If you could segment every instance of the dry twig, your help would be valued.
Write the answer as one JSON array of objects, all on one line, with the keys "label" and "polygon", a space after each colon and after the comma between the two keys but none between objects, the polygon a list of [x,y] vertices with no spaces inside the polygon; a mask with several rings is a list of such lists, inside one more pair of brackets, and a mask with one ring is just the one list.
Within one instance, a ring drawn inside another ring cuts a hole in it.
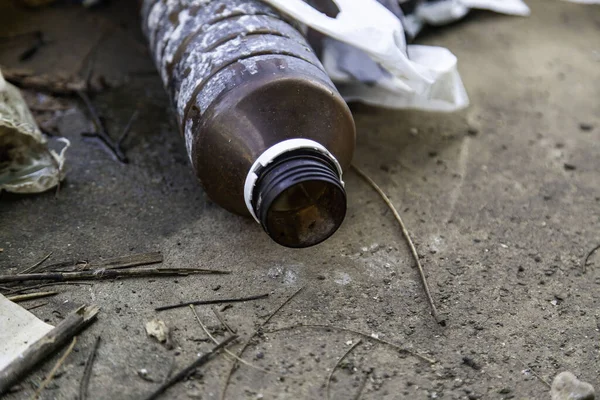
[{"label": "dry twig", "polygon": [[52,291],[47,291],[49,292],[44,292],[30,293],[18,295],[11,296],[7,296],[6,298],[11,301],[16,303],[17,302],[32,300],[56,295],[60,292]]},{"label": "dry twig", "polygon": [[84,103],[92,119],[92,121],[95,127],[95,132],[88,132],[82,133],[82,136],[96,138],[102,141],[116,158],[123,163],[128,163],[127,157],[118,144],[110,136],[107,132],[103,123],[99,115],[87,94],[83,91],[78,91],[77,93]]},{"label": "dry twig", "polygon": [[[275,375],[279,375],[272,372],[257,366],[235,355],[234,353],[227,349],[224,349],[225,352],[236,360],[250,367],[265,373]],[[198,315],[193,304],[188,307],[190,307],[196,319],[207,336],[216,344],[218,344],[218,342],[214,336],[208,331],[207,327],[203,324]]]},{"label": "dry twig", "polygon": [[359,390],[354,398],[354,400],[360,400],[365,389],[370,375],[370,372],[367,372],[364,377],[360,387]]},{"label": "dry twig", "polygon": [[54,272],[14,275],[0,275],[0,283],[13,282],[20,282],[36,280],[64,281],[85,280],[98,280],[123,278],[142,277],[175,276],[195,274],[229,274],[229,271],[215,270],[196,268],[151,268],[129,269],[111,269],[101,268],[95,269],[71,272]]},{"label": "dry twig", "polygon": [[233,335],[224,340],[207,353],[206,353],[197,359],[187,367],[182,370],[162,384],[155,391],[145,398],[145,400],[154,400],[161,394],[176,383],[184,379],[197,369],[205,364],[212,359],[214,355],[233,341],[239,336]]},{"label": "dry twig", "polygon": [[551,384],[535,372],[536,371],[520,359],[516,357],[514,358],[518,361],[536,377],[536,378],[550,389],[551,388]]},{"label": "dry twig", "polygon": [[29,273],[34,271],[50,257],[53,253],[54,252],[51,252],[42,259],[33,265],[17,273],[21,274],[28,273]]},{"label": "dry twig", "polygon": [[160,252],[151,252],[147,253],[144,253],[112,258],[94,262],[90,262],[88,265],[89,268],[93,268],[102,267],[110,269],[118,269],[129,268],[137,266],[152,265],[150,264],[162,263],[164,259]]},{"label": "dry twig", "polygon": [[31,290],[37,289],[50,286],[65,285],[93,285],[93,283],[85,282],[50,282],[52,283],[47,283],[29,286],[18,288],[7,288],[8,292],[5,294],[16,294]]},{"label": "dry twig", "polygon": [[86,400],[87,396],[87,389],[89,385],[89,381],[91,376],[92,368],[93,364],[100,341],[101,337],[97,336],[94,342],[93,347],[86,361],[79,389],[79,400]]},{"label": "dry twig", "polygon": [[362,343],[362,339],[360,339],[347,350],[337,361],[328,377],[326,385],[326,395],[328,400],[330,399],[330,384],[333,376],[337,368],[342,361],[358,346]]},{"label": "dry twig", "polygon": [[63,346],[67,341],[71,339],[80,331],[94,321],[99,309],[97,306],[82,306],[70,314],[53,329],[24,351],[18,358],[13,361],[0,372],[0,396],[5,393],[22,378],[29,373],[40,364],[43,360]]},{"label": "dry twig", "polygon": [[[290,296],[268,316],[266,320],[262,323],[260,328],[252,334],[248,340],[244,344],[238,352],[237,357],[241,358],[241,357],[245,351],[249,346],[252,340],[258,335],[260,330],[269,323],[270,320],[286,305],[299,293],[305,288],[301,287]],[[226,395],[227,390],[232,376],[234,372],[237,367],[237,363],[235,360],[231,368],[228,373],[226,379],[223,391],[221,397],[222,400],[224,400]]]},{"label": "dry twig", "polygon": [[58,370],[72,351],[77,341],[77,337],[73,337],[73,339],[70,345],[64,353],[62,357],[58,360],[52,369],[38,388],[32,397],[33,400],[37,400],[40,397],[41,393],[52,379]]},{"label": "dry twig", "polygon": [[331,325],[321,324],[296,324],[298,325],[289,326],[266,331],[263,333],[274,333],[278,332],[291,330],[304,327],[313,328],[321,328],[335,330],[352,333],[359,335],[366,339],[375,341],[389,346],[395,349],[400,352],[406,353],[429,363],[432,364],[436,363],[436,360],[430,358],[414,352],[388,341],[367,334],[362,332],[347,328],[339,327]]},{"label": "dry twig", "polygon": [[160,252],[148,252],[105,259],[93,261],[81,260],[75,260],[73,259],[52,264],[46,266],[40,269],[43,271],[68,272],[75,270],[81,270],[97,268],[116,269],[120,269],[129,268],[137,266],[141,266],[150,265],[163,262],[164,258]]},{"label": "dry twig", "polygon": [[400,215],[389,198],[377,184],[364,172],[354,165],[352,165],[353,168],[361,178],[367,182],[380,196],[392,212],[395,218],[401,227],[402,233],[409,247],[414,260],[417,266],[424,289],[431,309],[431,313],[437,323],[444,327],[446,323],[445,320],[440,318],[430,291],[427,279],[423,268],[420,262],[419,256],[408,231]]},{"label": "dry twig", "polygon": [[230,334],[236,334],[237,332],[238,331],[234,329],[228,325],[223,316],[219,313],[217,309],[213,306],[211,308],[213,312],[219,321],[227,330]]},{"label": "dry twig", "polygon": [[128,122],[123,130],[119,139],[117,142],[117,146],[123,151],[122,145],[130,131],[133,124],[137,118],[139,114],[139,110],[136,109],[133,113],[128,121]]},{"label": "dry twig", "polygon": [[43,74],[39,75],[35,75],[30,71],[19,69],[7,68],[3,67],[2,72],[5,79],[10,82],[21,88],[30,89],[57,95],[73,95],[79,92],[88,92],[93,91],[91,87],[85,80],[78,78],[68,78]]},{"label": "dry twig", "polygon": [[34,305],[35,306],[26,307],[25,309],[28,311],[30,311],[34,309],[39,308],[48,304],[48,302],[42,302],[42,303]]},{"label": "dry twig", "polygon": [[582,267],[582,272],[585,273],[586,271],[586,267],[589,259],[599,248],[600,250],[600,244],[598,244],[598,245],[588,252],[584,260]]},{"label": "dry twig", "polygon": [[170,305],[162,306],[155,308],[155,311],[161,311],[193,305],[223,304],[224,303],[232,303],[248,301],[256,300],[265,298],[269,296],[268,292],[267,294],[256,295],[242,298],[233,298],[219,299],[203,300],[193,301]]}]

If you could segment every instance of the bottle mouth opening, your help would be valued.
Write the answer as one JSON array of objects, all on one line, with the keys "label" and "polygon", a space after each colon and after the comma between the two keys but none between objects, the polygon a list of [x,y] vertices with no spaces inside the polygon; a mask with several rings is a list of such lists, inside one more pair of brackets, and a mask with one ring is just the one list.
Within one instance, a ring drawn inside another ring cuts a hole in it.
[{"label": "bottle mouth opening", "polygon": [[252,193],[251,207],[258,221],[273,240],[286,247],[299,248],[313,246],[329,238],[339,227],[343,221],[346,213],[346,194],[335,162],[330,155],[311,148],[300,148],[280,154],[267,165],[257,170],[257,178]]}]

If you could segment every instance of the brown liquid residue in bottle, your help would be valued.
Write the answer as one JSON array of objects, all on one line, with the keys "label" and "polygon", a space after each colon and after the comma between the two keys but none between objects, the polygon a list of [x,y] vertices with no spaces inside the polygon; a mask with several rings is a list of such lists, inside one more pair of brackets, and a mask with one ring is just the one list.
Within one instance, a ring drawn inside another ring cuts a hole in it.
[{"label": "brown liquid residue in bottle", "polygon": [[214,201],[230,211],[243,215],[252,215],[263,227],[273,240],[287,247],[307,247],[323,241],[336,231],[344,219],[346,208],[346,195],[342,180],[342,171],[349,166],[354,148],[355,130],[351,113],[303,36],[275,10],[258,0],[213,0],[199,6],[186,1],[169,1],[145,0],[142,7],[144,31],[163,81],[175,104],[179,125],[186,141],[187,150],[196,173],[207,193]]}]

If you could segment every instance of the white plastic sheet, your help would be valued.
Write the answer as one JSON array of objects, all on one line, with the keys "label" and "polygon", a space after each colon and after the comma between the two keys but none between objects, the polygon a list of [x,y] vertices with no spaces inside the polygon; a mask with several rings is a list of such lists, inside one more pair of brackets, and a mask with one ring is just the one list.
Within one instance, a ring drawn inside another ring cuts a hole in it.
[{"label": "white plastic sheet", "polygon": [[54,328],[52,325],[47,324],[40,320],[31,313],[18,305],[10,301],[0,294],[0,371],[1,371],[28,348],[47,333]]},{"label": "white plastic sheet", "polygon": [[322,62],[326,70],[346,100],[360,100],[367,103],[395,108],[412,108],[436,111],[454,111],[467,107],[469,100],[458,71],[456,58],[448,49],[432,46],[407,45],[405,38],[405,28],[409,37],[414,37],[424,24],[438,25],[457,20],[465,16],[471,8],[480,8],[515,15],[529,15],[529,8],[520,0],[452,0],[419,3],[412,14],[400,18],[376,0],[332,0],[340,11],[335,18],[323,14],[302,0],[262,0],[297,20],[329,37],[323,44]]}]

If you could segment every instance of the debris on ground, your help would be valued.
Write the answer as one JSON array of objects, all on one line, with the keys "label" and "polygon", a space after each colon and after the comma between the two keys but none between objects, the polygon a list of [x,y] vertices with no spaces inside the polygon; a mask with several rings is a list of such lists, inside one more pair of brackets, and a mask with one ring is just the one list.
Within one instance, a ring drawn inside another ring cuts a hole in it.
[{"label": "debris on ground", "polygon": [[[23,349],[23,341],[7,349],[7,353],[13,354],[10,360],[0,371],[0,395],[8,391],[24,377],[40,366],[41,362],[58,351],[68,342],[74,340],[75,335],[95,321],[99,308],[95,306],[81,306],[71,313],[55,327],[49,330],[41,325],[41,321],[24,315],[25,311],[15,310],[20,315],[31,325],[36,332],[37,341],[29,342]],[[6,321],[12,320],[12,314],[5,314]],[[2,330],[14,336],[12,330]],[[5,309],[16,310],[7,304]],[[15,358],[15,347],[19,349]],[[70,352],[66,351],[64,357]],[[40,334],[43,330],[46,333]],[[15,332],[19,332],[18,327]]]},{"label": "debris on ground", "polygon": [[22,307],[9,300],[0,293],[0,325],[3,329],[0,329],[0,372],[35,342],[53,329],[53,326],[43,322]]},{"label": "debris on ground", "polygon": [[578,380],[574,374],[568,371],[564,371],[557,375],[552,382],[551,393],[551,400],[595,400],[595,392],[593,387],[591,384]]},{"label": "debris on ground", "polygon": [[60,153],[48,148],[46,139],[42,134],[25,102],[24,98],[16,87],[4,80],[2,73],[0,71],[0,192],[4,190],[17,193],[39,193],[57,186],[65,176],[65,152],[70,143],[66,138],[58,139],[65,144]]},{"label": "debris on ground", "polygon": [[170,331],[166,324],[162,320],[156,319],[152,319],[154,320],[149,321],[145,324],[145,328],[147,335],[154,338],[159,342],[163,344],[167,345],[170,340]]}]

